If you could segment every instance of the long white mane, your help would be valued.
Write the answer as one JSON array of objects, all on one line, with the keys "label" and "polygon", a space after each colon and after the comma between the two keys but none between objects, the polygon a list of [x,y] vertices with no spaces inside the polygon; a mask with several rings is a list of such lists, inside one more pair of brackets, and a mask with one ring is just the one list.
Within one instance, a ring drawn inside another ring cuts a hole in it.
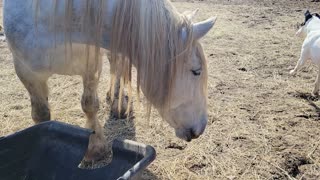
[{"label": "long white mane", "polygon": [[[164,108],[168,106],[172,87],[172,81],[177,73],[177,67],[183,66],[192,53],[191,46],[195,43],[201,55],[203,63],[205,65],[205,59],[200,44],[192,39],[192,25],[186,16],[179,13],[168,0],[116,0],[115,7],[109,8],[105,0],[85,0],[80,8],[83,13],[77,16],[74,16],[76,10],[74,6],[74,0],[66,0],[64,5],[65,9],[59,9],[61,2],[56,0],[52,1],[53,6],[50,26],[54,34],[64,32],[65,55],[72,59],[72,44],[74,32],[82,34],[85,40],[85,44],[91,45],[95,45],[95,61],[98,62],[101,47],[105,48],[104,46],[106,39],[110,39],[109,48],[112,54],[111,58],[113,63],[117,64],[117,68],[113,70],[112,83],[117,75],[122,77],[121,90],[126,84],[131,92],[131,83],[132,75],[131,70],[134,65],[137,69],[137,91],[140,92],[140,85],[144,82],[144,89],[142,89],[149,102],[159,108]],[[35,11],[35,25],[42,18],[37,16],[42,12],[39,4],[43,0],[33,0]],[[106,24],[111,24],[111,30],[105,28]],[[103,37],[106,32],[110,32],[110,37]],[[114,14],[111,20],[107,17],[110,13]],[[59,13],[64,14],[63,18],[57,18]],[[89,50],[87,50],[87,56],[89,58]],[[106,12],[111,9],[113,12]],[[92,59],[87,60],[92,62]]]}]

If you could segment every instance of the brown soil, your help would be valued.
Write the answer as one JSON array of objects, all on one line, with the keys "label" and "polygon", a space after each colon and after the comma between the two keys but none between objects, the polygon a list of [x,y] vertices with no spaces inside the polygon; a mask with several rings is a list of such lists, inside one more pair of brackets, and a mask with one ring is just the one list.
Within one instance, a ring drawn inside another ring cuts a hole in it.
[{"label": "brown soil", "polygon": [[[101,109],[99,113],[99,120],[104,124],[110,141],[115,137],[124,137],[155,146],[157,153],[157,158],[154,162],[144,173],[144,179],[315,179],[320,179],[320,102],[318,98],[310,95],[316,75],[316,69],[310,64],[294,77],[287,73],[293,68],[300,54],[300,49],[303,39],[295,37],[296,24],[303,22],[303,12],[307,9],[315,11],[320,9],[320,3],[309,1],[291,0],[198,0],[176,0],[175,4],[181,11],[199,8],[200,10],[197,20],[201,20],[211,16],[218,16],[218,20],[214,30],[207,37],[202,40],[208,57],[209,75],[209,124],[204,134],[201,138],[190,143],[186,143],[177,139],[174,135],[173,131],[166,123],[162,122],[158,114],[153,111],[150,123],[146,121],[144,111],[135,108],[135,118],[129,121],[109,119],[109,107],[104,100],[108,86],[108,64],[106,60],[99,90],[99,94],[101,98]],[[0,41],[0,135],[6,135],[33,125],[30,114],[30,105],[29,96],[15,74],[13,67],[12,58],[6,43]],[[53,118],[64,122],[83,126],[85,122],[84,114],[81,110],[80,101],[82,84],[79,77],[54,76],[49,82],[51,92],[50,101]]]}]

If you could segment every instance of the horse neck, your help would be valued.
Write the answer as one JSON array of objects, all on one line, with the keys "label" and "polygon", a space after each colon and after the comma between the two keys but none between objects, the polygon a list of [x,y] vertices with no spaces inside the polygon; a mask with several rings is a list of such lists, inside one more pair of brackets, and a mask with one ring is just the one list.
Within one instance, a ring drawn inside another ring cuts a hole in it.
[{"label": "horse neck", "polygon": [[[149,1],[151,0],[121,0],[120,2],[125,2],[124,6],[119,3],[114,14],[114,20],[112,34],[112,43],[110,48],[113,61],[116,60],[116,55],[121,54],[129,59],[127,62],[136,67],[138,76],[138,82],[142,91],[146,97],[153,105],[158,104],[163,104],[165,97],[163,97],[170,87],[170,79],[174,74],[172,66],[169,65],[169,57],[173,56],[174,51],[165,45],[172,46],[173,49],[177,47],[181,38],[175,37],[182,23],[182,20],[174,8],[165,0]],[[130,78],[126,71],[120,70],[120,73]],[[159,96],[154,97],[155,93]],[[153,14],[150,16],[150,11]],[[126,65],[123,66],[126,70]]]}]

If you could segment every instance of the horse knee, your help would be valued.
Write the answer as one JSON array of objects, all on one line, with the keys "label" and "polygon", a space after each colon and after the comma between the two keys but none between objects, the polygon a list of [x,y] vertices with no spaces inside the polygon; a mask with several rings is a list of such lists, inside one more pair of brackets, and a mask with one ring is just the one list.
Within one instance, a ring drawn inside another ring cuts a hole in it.
[{"label": "horse knee", "polygon": [[28,91],[30,96],[31,104],[32,111],[31,112],[32,119],[37,123],[38,123],[51,120],[50,111],[50,109],[48,103],[48,88],[46,82],[47,81],[35,80],[34,81],[27,79],[21,78],[21,80]]},{"label": "horse knee", "polygon": [[31,102],[32,104],[32,110],[31,115],[32,113],[32,119],[37,123],[43,122],[45,121],[49,121],[51,119],[50,110],[48,106],[44,101],[44,103],[38,102],[31,101],[33,102]]},{"label": "horse knee", "polygon": [[87,95],[83,95],[81,102],[82,108],[82,109],[86,114],[97,113],[97,112],[99,109],[99,99],[95,96]]}]

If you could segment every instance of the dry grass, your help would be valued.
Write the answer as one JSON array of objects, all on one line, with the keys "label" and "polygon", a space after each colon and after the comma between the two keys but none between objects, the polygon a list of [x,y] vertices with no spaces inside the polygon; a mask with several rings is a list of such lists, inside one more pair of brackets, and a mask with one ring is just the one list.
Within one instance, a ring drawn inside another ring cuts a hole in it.
[{"label": "dry grass", "polygon": [[[320,4],[307,1],[270,0],[260,1],[254,0],[238,1],[208,0],[183,2],[178,0],[175,3],[181,11],[200,8],[199,19],[203,19],[212,15],[219,15],[215,30],[208,35],[203,41],[209,63],[209,124],[204,135],[199,139],[189,143],[183,142],[174,137],[173,130],[161,121],[157,113],[152,114],[152,121],[148,124],[141,110],[135,110],[135,119],[130,121],[109,119],[109,108],[104,99],[108,85],[108,65],[106,61],[99,89],[102,107],[99,113],[99,118],[106,128],[106,133],[112,137],[121,136],[154,146],[158,154],[157,158],[144,174],[144,179],[320,179],[320,101],[310,96],[316,72],[311,65],[294,77],[289,76],[288,72],[295,64],[300,53],[300,47],[303,39],[294,37],[296,23],[303,20],[302,13],[306,8],[310,8],[314,11],[320,9]],[[5,135],[32,125],[29,97],[15,74],[10,53],[5,43],[0,43],[0,115],[1,119],[0,128],[0,135]],[[53,118],[72,124],[83,125],[85,121],[80,105],[81,90],[82,86],[80,78],[60,76],[56,76],[49,81],[51,89],[50,100]]]}]

